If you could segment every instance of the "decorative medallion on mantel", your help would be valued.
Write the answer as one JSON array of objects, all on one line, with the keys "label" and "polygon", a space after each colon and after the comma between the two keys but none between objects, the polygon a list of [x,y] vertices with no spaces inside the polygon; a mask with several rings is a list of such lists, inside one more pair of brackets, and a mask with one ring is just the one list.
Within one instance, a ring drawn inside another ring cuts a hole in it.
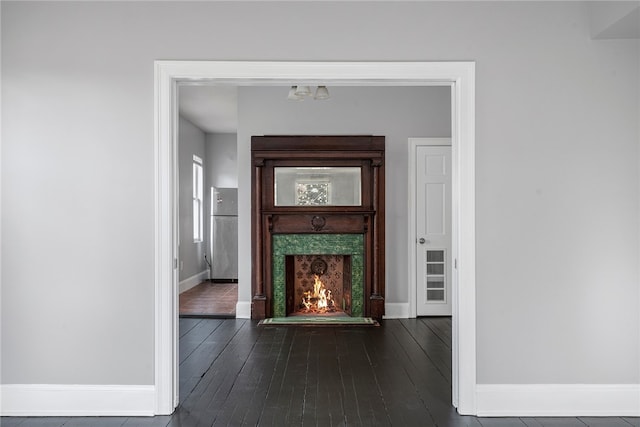
[{"label": "decorative medallion on mantel", "polygon": [[321,231],[324,227],[326,223],[326,219],[324,217],[320,216],[314,216],[311,220],[311,224],[314,231]]}]

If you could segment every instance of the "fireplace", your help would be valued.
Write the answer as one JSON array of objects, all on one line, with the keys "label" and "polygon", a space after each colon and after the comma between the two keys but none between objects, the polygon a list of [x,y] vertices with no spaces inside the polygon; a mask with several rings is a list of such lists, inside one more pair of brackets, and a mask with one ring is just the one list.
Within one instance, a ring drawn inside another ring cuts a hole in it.
[{"label": "fireplace", "polygon": [[287,316],[303,315],[308,316],[351,316],[352,312],[351,259],[350,255],[289,255],[285,257],[286,273],[285,277],[286,287],[286,312]]},{"label": "fireplace", "polygon": [[357,136],[253,136],[252,141],[252,319],[301,315],[371,317],[381,321],[384,310],[384,138]]}]

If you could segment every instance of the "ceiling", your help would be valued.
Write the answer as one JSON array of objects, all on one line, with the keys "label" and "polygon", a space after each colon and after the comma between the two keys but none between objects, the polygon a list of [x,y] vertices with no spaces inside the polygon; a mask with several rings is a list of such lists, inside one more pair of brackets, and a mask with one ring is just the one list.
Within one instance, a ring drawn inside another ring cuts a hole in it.
[{"label": "ceiling", "polygon": [[588,3],[589,7],[591,34],[593,39],[640,39],[640,1],[594,1]]}]

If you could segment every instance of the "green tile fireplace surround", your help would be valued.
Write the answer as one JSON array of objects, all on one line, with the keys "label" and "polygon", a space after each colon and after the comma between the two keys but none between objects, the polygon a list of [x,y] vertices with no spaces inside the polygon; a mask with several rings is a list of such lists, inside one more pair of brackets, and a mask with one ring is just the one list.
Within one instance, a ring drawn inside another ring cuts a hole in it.
[{"label": "green tile fireplace surround", "polygon": [[272,251],[273,317],[286,317],[286,305],[285,256],[290,255],[351,255],[351,283],[352,317],[362,317],[364,313],[364,236],[360,234],[272,234]]}]

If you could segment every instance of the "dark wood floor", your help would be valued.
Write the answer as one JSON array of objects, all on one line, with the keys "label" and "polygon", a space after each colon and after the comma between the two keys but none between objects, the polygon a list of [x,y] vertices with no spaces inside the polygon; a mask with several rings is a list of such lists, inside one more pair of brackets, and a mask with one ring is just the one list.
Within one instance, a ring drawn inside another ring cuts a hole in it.
[{"label": "dark wood floor", "polygon": [[451,322],[449,318],[426,318],[406,320],[386,320],[381,327],[313,327],[279,326],[261,327],[251,320],[182,318],[180,322],[180,406],[172,416],[141,418],[111,417],[89,418],[1,418],[1,427],[82,427],[143,426],[150,427],[243,426],[432,426],[449,427],[464,426],[487,427],[507,426],[532,427],[573,426],[640,427],[640,418],[480,418],[459,416],[450,404],[451,388]]}]

